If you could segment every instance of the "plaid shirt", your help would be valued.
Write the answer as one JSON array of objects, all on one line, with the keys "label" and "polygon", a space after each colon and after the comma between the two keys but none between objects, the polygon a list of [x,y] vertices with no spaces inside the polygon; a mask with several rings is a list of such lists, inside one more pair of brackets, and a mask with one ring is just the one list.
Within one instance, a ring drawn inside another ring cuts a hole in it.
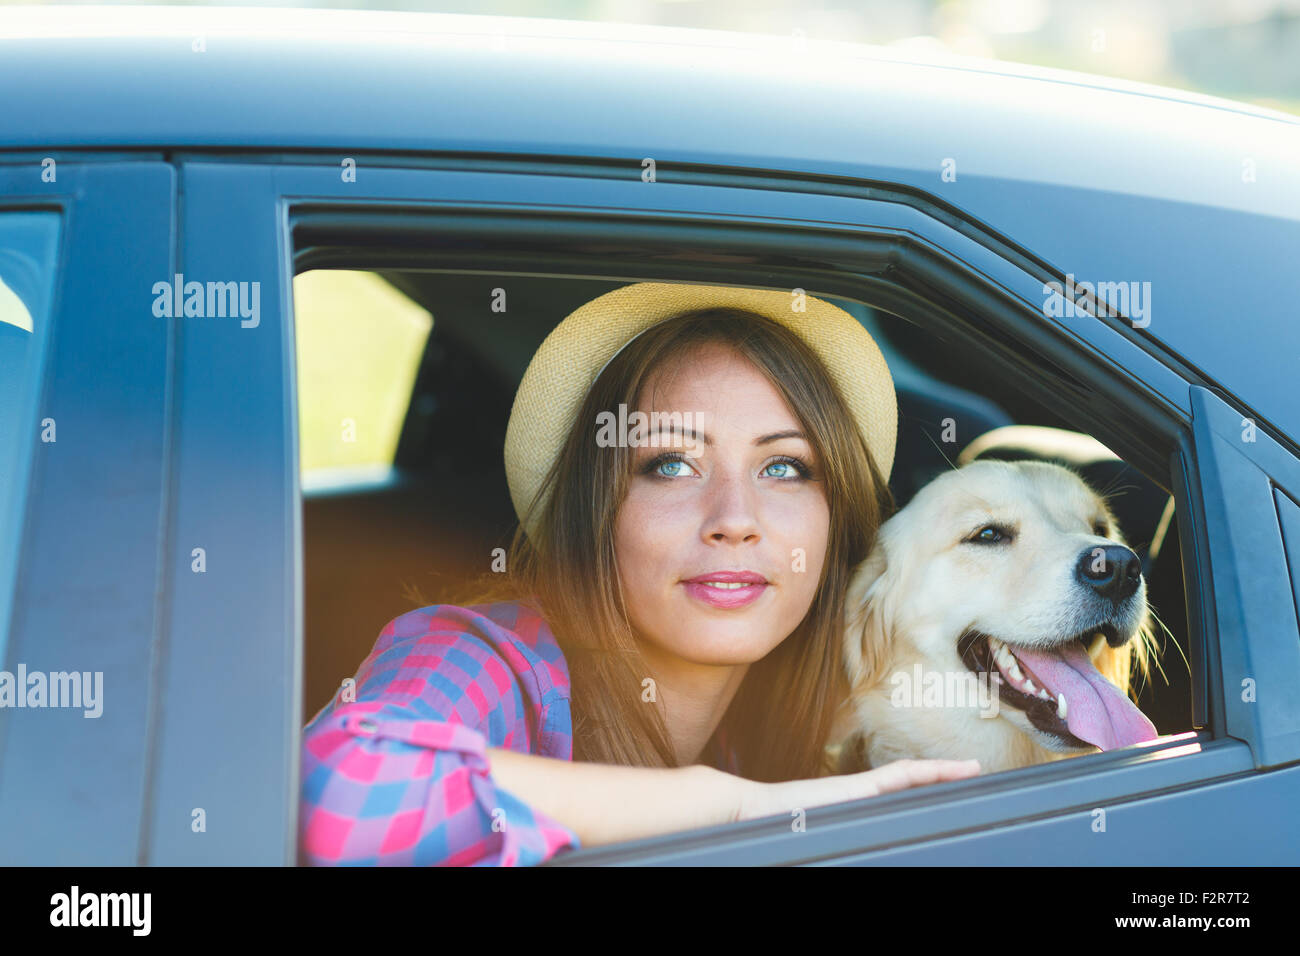
[{"label": "plaid shirt", "polygon": [[[306,725],[303,733],[300,820],[300,861],[322,865],[531,865],[581,845],[576,833],[493,783],[485,747],[497,747],[567,760],[572,759],[569,674],[565,658],[544,620],[525,604],[508,602],[466,607],[436,605],[407,613],[386,624],[355,678],[355,701],[343,702],[341,692]],[[719,734],[710,753],[712,764],[735,772],[736,762]]]}]

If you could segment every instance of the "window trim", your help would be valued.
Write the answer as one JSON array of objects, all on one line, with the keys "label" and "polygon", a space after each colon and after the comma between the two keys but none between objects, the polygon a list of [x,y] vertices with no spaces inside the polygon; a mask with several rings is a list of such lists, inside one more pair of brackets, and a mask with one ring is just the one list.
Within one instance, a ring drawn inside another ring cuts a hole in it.
[{"label": "window trim", "polygon": [[[1224,716],[1224,732],[1249,743],[1256,766],[1262,769],[1300,761],[1300,713],[1293,682],[1300,679],[1300,626],[1275,490],[1300,492],[1300,463],[1262,430],[1244,431],[1250,419],[1221,395],[1205,387],[1192,386],[1190,394],[1194,415],[1194,440],[1202,486],[1209,575],[1220,638],[1210,649],[1221,696],[1214,702]],[[1245,693],[1246,680],[1251,682],[1252,697]]]}]

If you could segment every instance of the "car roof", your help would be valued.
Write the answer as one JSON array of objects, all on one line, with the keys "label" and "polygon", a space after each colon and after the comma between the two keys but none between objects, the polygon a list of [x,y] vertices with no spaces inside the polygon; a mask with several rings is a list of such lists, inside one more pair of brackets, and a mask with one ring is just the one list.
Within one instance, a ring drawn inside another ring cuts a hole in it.
[{"label": "car roof", "polygon": [[[801,168],[798,140],[804,130],[817,128],[816,164],[847,166],[868,157],[876,164],[910,166],[920,154],[933,165],[932,139],[942,135],[955,147],[973,112],[982,136],[1011,150],[1027,134],[1043,139],[1061,136],[1138,137],[1144,148],[1186,157],[1188,123],[1228,135],[1248,127],[1280,146],[1294,144],[1300,118],[1231,101],[1084,74],[956,56],[925,57],[861,44],[718,31],[526,18],[347,10],[60,6],[9,8],[0,23],[0,80],[8,90],[36,85],[40,95],[10,99],[3,107],[13,121],[0,125],[0,146],[187,146],[380,149],[517,148],[540,138],[554,152],[639,157],[648,145],[667,144],[657,128],[670,123],[683,139],[691,130],[707,132],[707,141],[672,154],[674,159],[773,165]],[[1073,179],[1083,185],[1093,164],[1078,156]],[[981,172],[981,156],[963,156],[971,174]],[[1198,135],[1190,145],[1203,154],[1213,146]]]},{"label": "car roof", "polygon": [[566,156],[623,160],[638,179],[643,158],[845,180],[890,182],[925,191],[1081,281],[1150,281],[1157,311],[1145,331],[1213,382],[1225,387],[1291,436],[1300,435],[1300,408],[1291,385],[1300,348],[1291,281],[1300,244],[1300,117],[1196,94],[1060,71],[960,57],[924,57],[876,47],[787,36],[555,20],[369,11],[57,6],[6,9],[0,21],[0,89],[28,92],[0,100],[0,151],[159,150],[417,152]]}]

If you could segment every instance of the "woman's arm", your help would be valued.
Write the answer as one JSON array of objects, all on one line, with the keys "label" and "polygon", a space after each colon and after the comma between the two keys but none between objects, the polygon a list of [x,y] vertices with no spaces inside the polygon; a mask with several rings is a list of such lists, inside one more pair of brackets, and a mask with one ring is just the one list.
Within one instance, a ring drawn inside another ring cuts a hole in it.
[{"label": "woman's arm", "polygon": [[647,768],[567,761],[492,747],[486,750],[493,778],[499,787],[574,831],[584,846],[594,846],[734,821],[741,810],[743,789],[750,782],[702,764],[676,768]]},{"label": "woman's arm", "polygon": [[774,783],[753,782],[701,764],[677,768],[644,768],[564,761],[497,748],[486,749],[493,777],[501,788],[572,830],[587,847],[788,812],[793,810],[864,798],[921,785],[965,778],[979,773],[978,761],[938,760],[901,760],[869,771],[839,776]]}]

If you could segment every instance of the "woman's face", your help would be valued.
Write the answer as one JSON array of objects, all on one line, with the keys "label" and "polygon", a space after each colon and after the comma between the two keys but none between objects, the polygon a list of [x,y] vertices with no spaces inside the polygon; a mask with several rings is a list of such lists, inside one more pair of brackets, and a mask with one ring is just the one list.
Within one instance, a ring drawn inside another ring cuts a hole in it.
[{"label": "woman's face", "polygon": [[[822,478],[821,467],[797,420],[773,385],[742,354],[722,344],[709,344],[657,369],[638,398],[639,412],[679,413],[683,427],[689,421],[696,434],[683,436],[669,424],[648,434],[659,434],[659,447],[632,447],[633,472],[615,524],[615,547],[622,588],[636,636],[663,654],[698,664],[748,664],[763,658],[796,628],[811,606],[823,567],[828,537],[829,510],[825,490]],[[736,587],[734,572],[746,572],[757,582]]]}]

